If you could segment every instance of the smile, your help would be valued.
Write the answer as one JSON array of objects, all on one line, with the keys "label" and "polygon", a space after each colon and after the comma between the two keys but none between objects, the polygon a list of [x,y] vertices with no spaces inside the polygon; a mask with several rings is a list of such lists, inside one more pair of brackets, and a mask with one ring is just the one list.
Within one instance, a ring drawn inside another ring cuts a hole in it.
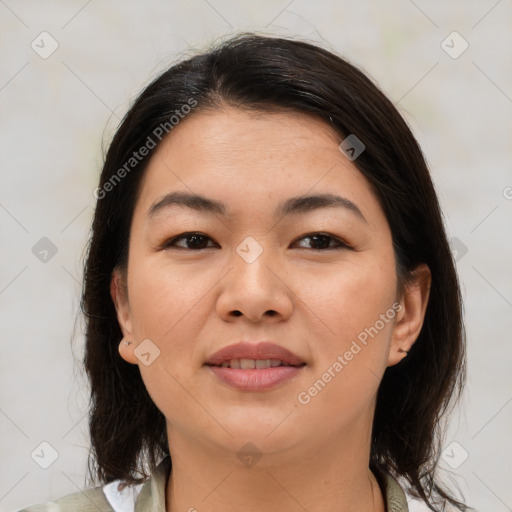
[{"label": "smile", "polygon": [[293,365],[278,359],[232,359],[228,361],[224,361],[221,365],[214,365],[214,366],[227,368],[238,369],[264,369],[283,366],[303,366],[301,365]]},{"label": "smile", "polygon": [[277,359],[265,359],[261,360],[247,359],[234,359],[224,362],[220,365],[206,365],[221,382],[240,391],[253,392],[258,392],[267,391],[276,388],[278,385],[283,384],[299,374],[306,365],[304,364],[294,366]]}]

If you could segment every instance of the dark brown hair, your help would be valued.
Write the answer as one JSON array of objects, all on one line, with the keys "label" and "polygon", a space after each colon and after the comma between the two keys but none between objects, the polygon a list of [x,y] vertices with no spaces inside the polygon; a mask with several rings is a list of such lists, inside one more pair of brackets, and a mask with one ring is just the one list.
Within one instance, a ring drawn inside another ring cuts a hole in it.
[{"label": "dark brown hair", "polygon": [[436,194],[424,157],[411,131],[395,107],[371,80],[355,66],[333,53],[304,41],[243,33],[235,36],[203,53],[187,58],[169,68],[144,89],[121,122],[107,151],[97,194],[98,198],[85,265],[84,285],[81,303],[86,322],[85,369],[91,385],[89,424],[92,445],[89,460],[89,473],[102,482],[122,479],[129,483],[140,483],[155,467],[161,457],[169,454],[165,418],[152,401],[141,378],[138,366],[127,363],[119,356],[118,349],[122,336],[109,290],[113,270],[126,264],[131,222],[140,182],[152,154],[137,161],[129,159],[143,146],[157,146],[167,135],[172,136],[173,121],[186,111],[191,116],[203,109],[229,106],[257,111],[296,111],[317,115],[335,128],[343,138],[353,134],[365,144],[365,151],[353,162],[372,186],[386,215],[392,233],[399,283],[404,283],[418,264],[427,263],[433,276],[423,329],[408,355],[400,364],[387,368],[379,388],[373,428],[370,467],[378,472],[386,471],[407,481],[411,494],[422,499],[435,511],[447,501],[464,511],[468,509],[439,485],[435,476],[443,439],[442,421],[461,396],[465,379],[465,338],[459,285]]}]

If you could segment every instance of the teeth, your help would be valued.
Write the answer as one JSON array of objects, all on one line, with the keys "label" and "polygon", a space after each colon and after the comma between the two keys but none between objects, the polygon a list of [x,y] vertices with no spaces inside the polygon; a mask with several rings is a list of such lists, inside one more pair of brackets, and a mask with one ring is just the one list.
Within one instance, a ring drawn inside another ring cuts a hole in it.
[{"label": "teeth", "polygon": [[[254,369],[256,366],[255,360],[247,359],[240,359],[240,368],[243,369]],[[230,362],[233,363],[233,361]]]},{"label": "teeth", "polygon": [[262,360],[246,359],[232,359],[232,360],[223,362],[220,366],[223,367],[229,367],[233,369],[266,369],[271,367],[286,366],[290,366],[289,364],[277,359],[266,359]]}]

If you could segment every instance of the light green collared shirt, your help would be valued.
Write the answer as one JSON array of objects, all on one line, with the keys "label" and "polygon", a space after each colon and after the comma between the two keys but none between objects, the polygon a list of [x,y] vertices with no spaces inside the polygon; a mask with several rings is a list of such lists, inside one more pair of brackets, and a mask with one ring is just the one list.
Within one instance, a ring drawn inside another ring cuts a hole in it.
[{"label": "light green collared shirt", "polygon": [[[128,486],[120,493],[116,490],[119,481],[113,482],[104,486],[99,486],[64,496],[54,501],[31,506],[18,512],[165,512],[166,486],[171,471],[171,460],[168,455],[159,464],[149,479],[135,488]],[[408,512],[408,506],[405,494],[398,482],[390,474],[384,474],[386,488],[382,489],[386,506],[386,512]],[[192,505],[189,510],[195,510]]]}]

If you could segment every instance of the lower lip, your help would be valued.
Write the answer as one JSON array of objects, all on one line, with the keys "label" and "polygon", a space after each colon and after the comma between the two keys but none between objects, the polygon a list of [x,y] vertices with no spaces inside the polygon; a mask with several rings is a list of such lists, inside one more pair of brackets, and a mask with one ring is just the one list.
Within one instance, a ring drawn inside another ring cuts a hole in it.
[{"label": "lower lip", "polygon": [[272,367],[265,369],[233,369],[228,367],[210,366],[211,371],[226,383],[240,390],[247,391],[261,391],[270,389],[296,376],[305,365],[299,367],[289,366]]}]

